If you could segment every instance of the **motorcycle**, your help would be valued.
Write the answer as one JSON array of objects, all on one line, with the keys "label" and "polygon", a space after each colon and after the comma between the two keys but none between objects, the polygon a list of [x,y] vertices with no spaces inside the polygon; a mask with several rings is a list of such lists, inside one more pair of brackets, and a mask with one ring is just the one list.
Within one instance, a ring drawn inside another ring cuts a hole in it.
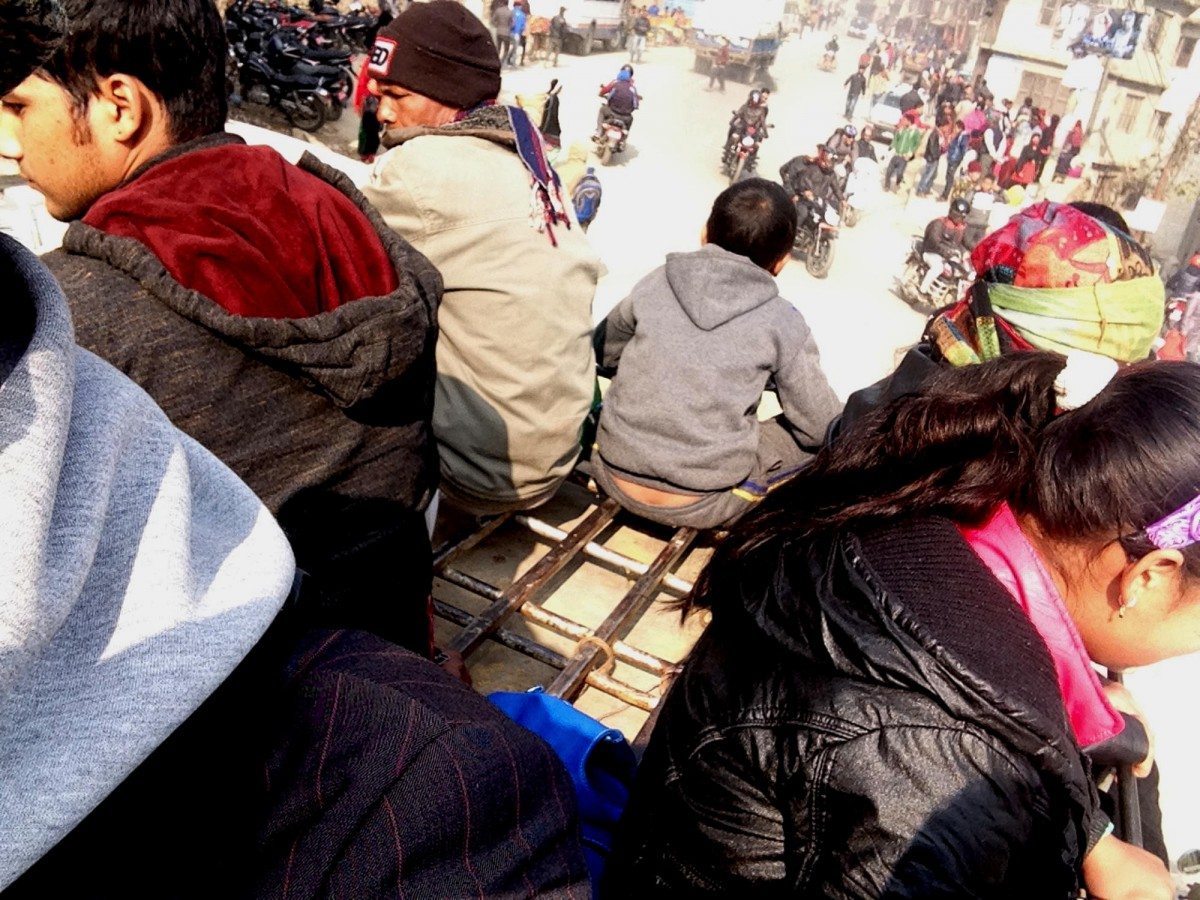
[{"label": "motorcycle", "polygon": [[272,68],[283,76],[299,76],[318,80],[326,91],[326,119],[330,121],[338,120],[350,102],[355,82],[349,51],[315,48],[304,44],[296,37],[289,38],[277,33],[268,40],[266,57]]},{"label": "motorcycle", "polygon": [[731,137],[723,152],[722,161],[723,172],[729,179],[731,185],[744,178],[754,174],[757,168],[758,154],[762,142],[765,136],[760,126],[750,125],[743,129],[735,127]]},{"label": "motorcycle", "polygon": [[806,271],[815,278],[824,279],[829,275],[834,254],[834,243],[838,235],[840,216],[838,210],[831,204],[820,198],[796,202],[800,214],[792,253],[795,258],[804,257]]},{"label": "motorcycle", "polygon": [[292,125],[306,132],[316,132],[325,124],[327,116],[326,110],[332,99],[323,79],[300,74],[294,75],[282,74],[272,68],[264,56],[252,52],[243,63],[231,47],[229,62],[237,70],[233,74],[227,68],[227,79],[238,85],[240,93],[234,97],[244,102],[265,107],[274,107],[282,111]]},{"label": "motorcycle", "polygon": [[965,253],[955,258],[945,259],[940,273],[927,294],[921,292],[920,287],[928,270],[923,251],[923,238],[914,239],[899,281],[900,296],[919,310],[934,311],[950,306],[961,298],[974,280],[975,274]]},{"label": "motorcycle", "polygon": [[629,131],[627,125],[621,120],[612,115],[608,115],[604,119],[598,135],[594,135],[593,139],[597,144],[597,154],[602,165],[609,165],[613,155],[624,151]]},{"label": "motorcycle", "polygon": [[850,228],[855,227],[864,212],[868,210],[877,201],[880,190],[880,166],[876,161],[864,156],[856,159],[845,179],[844,188],[845,201],[841,223]]}]

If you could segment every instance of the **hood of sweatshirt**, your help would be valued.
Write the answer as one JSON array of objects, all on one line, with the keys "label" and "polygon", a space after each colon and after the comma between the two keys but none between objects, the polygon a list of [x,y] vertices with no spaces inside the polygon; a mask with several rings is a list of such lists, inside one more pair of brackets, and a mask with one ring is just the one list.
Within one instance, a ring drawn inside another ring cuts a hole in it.
[{"label": "hood of sweatshirt", "polygon": [[250,490],[201,446],[175,429],[145,393],[109,365],[75,346],[66,301],[47,271],[31,254],[0,235],[0,278],[10,313],[0,320],[0,572],[0,890],[9,884],[80,822],[214,691],[262,637],[290,593],[294,575],[292,552],[278,526]]},{"label": "hood of sweatshirt", "polygon": [[93,204],[82,221],[107,234],[136,239],[150,249],[179,283],[209,297],[231,313],[247,317],[298,318],[319,314],[363,297],[386,295],[395,289],[398,279],[378,235],[350,199],[311,173],[289,163],[272,148],[246,145],[240,137],[223,133],[188,142],[159,155]]},{"label": "hood of sweatshirt", "polygon": [[779,297],[778,286],[773,276],[746,257],[732,253],[712,244],[707,244],[698,251],[668,255],[665,268],[667,281],[679,304],[694,325],[704,331],[710,331]]},{"label": "hood of sweatshirt", "polygon": [[182,146],[160,157],[120,188],[101,198],[82,221],[71,224],[62,246],[67,253],[96,260],[125,273],[176,313],[255,355],[291,371],[345,409],[372,399],[426,357],[434,340],[443,280],[431,263],[389,228],[346,176],[306,154],[294,167],[269,148],[246,147],[234,136],[217,135]]}]

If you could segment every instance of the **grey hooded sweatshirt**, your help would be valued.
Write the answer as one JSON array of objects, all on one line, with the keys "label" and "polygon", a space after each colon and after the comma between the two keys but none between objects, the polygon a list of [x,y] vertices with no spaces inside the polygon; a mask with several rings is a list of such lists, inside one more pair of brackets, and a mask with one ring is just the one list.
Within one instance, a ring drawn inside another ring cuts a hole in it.
[{"label": "grey hooded sweatshirt", "polygon": [[32,255],[0,235],[0,278],[6,307],[0,322],[0,609],[0,889],[5,888],[75,827],[214,691],[259,640],[286,600],[295,575],[292,554],[284,535],[258,499],[216,458],[174,427],[143,391],[106,363],[76,347],[65,300],[51,277]]},{"label": "grey hooded sweatshirt", "polygon": [[802,446],[818,448],[841,405],[820,367],[819,352],[802,315],[780,295],[774,277],[748,259],[708,243],[699,251],[668,255],[666,265],[643,279],[597,328],[597,357],[605,367],[619,367],[606,397],[598,435],[598,450],[606,464],[666,488],[692,493],[722,491],[738,485],[753,472],[759,437],[757,410],[768,379],[773,375],[783,412]]}]

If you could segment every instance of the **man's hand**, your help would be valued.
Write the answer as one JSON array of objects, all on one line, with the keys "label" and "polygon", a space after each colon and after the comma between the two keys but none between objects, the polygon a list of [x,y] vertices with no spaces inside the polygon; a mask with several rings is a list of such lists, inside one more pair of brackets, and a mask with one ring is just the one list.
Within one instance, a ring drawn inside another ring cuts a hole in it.
[{"label": "man's hand", "polygon": [[1103,688],[1106,697],[1112,706],[1118,711],[1132,716],[1139,720],[1145,730],[1149,744],[1149,750],[1146,758],[1133,768],[1133,773],[1139,778],[1144,778],[1149,775],[1154,764],[1155,746],[1155,738],[1146,716],[1129,691],[1123,684],[1113,681],[1102,680]]},{"label": "man's hand", "polygon": [[802,193],[806,200],[811,200],[815,199],[814,192],[810,190],[806,190]]},{"label": "man's hand", "polygon": [[1150,853],[1119,840],[1110,834],[1102,838],[1083,861],[1083,874],[1086,887],[1092,900],[1173,900],[1175,893],[1171,877],[1167,869],[1159,859]]}]

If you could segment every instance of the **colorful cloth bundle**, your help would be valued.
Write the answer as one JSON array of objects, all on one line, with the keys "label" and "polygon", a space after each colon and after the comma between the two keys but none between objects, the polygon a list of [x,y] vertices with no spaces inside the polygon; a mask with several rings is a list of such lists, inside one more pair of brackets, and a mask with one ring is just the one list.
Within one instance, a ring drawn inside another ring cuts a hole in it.
[{"label": "colorful cloth bundle", "polygon": [[1042,349],[1063,353],[1079,349],[1128,363],[1147,358],[1162,326],[1166,292],[1147,251],[1125,234],[1070,206],[1045,201],[1027,208],[976,246],[971,259],[979,278],[964,300],[932,321],[928,334],[952,365],[974,364],[1018,349]]}]

